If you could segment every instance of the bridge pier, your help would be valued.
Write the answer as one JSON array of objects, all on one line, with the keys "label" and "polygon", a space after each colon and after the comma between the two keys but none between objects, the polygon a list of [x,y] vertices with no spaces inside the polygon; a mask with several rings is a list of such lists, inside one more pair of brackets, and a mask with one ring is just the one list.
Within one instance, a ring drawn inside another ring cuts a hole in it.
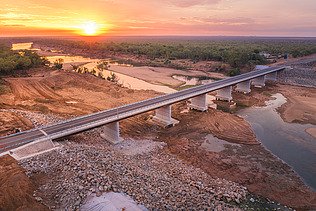
[{"label": "bridge pier", "polygon": [[165,127],[169,126],[173,126],[180,122],[177,120],[172,118],[171,115],[171,105],[167,105],[159,108],[155,110],[155,116],[153,117],[153,121],[157,122]]},{"label": "bridge pier", "polygon": [[232,90],[232,86],[228,86],[218,90],[217,91],[216,99],[219,100],[228,101],[228,102],[232,100],[232,94],[231,96]]},{"label": "bridge pier", "polygon": [[118,122],[114,122],[104,125],[102,128],[102,133],[99,135],[103,138],[113,144],[121,143],[122,139],[120,136],[119,122],[117,121]]},{"label": "bridge pier", "polygon": [[277,79],[277,71],[270,73],[266,75],[266,80],[276,81]]},{"label": "bridge pier", "polygon": [[249,93],[251,92],[251,81],[249,80],[245,81],[242,82],[237,84],[236,91],[246,93],[244,94]]},{"label": "bridge pier", "polygon": [[207,98],[207,94],[203,94],[201,95],[200,95],[190,99],[191,102],[189,106],[191,108],[189,109],[193,109],[197,110],[202,111],[202,112],[207,110],[208,109]]},{"label": "bridge pier", "polygon": [[257,87],[264,87],[265,85],[265,75],[261,76],[260,76],[256,78],[252,79],[252,84]]}]

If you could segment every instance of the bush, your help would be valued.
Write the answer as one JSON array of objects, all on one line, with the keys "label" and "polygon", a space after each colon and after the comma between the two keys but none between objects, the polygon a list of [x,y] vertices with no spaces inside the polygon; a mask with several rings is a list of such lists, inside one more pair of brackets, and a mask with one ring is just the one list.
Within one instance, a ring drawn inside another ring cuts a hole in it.
[{"label": "bush", "polygon": [[0,75],[9,75],[21,73],[25,73],[24,72],[20,70],[24,70],[28,69],[32,67],[37,67],[46,63],[48,61],[44,58],[42,58],[34,52],[27,50],[15,51],[11,50],[7,47],[3,46],[0,45]]},{"label": "bush", "polygon": [[118,81],[118,77],[116,75],[116,73],[115,75],[112,71],[110,74],[111,75],[107,77],[107,80],[113,82],[117,83]]},{"label": "bush", "polygon": [[96,67],[99,71],[108,70],[109,66],[108,62],[106,61],[102,61],[98,62],[98,63]]},{"label": "bush", "polygon": [[62,69],[63,68],[63,64],[64,60],[60,58],[54,61],[56,62],[53,63],[53,67],[57,69]]},{"label": "bush", "polygon": [[239,68],[233,68],[235,69],[231,69],[228,73],[229,76],[233,76],[240,75],[240,73],[241,73]]}]

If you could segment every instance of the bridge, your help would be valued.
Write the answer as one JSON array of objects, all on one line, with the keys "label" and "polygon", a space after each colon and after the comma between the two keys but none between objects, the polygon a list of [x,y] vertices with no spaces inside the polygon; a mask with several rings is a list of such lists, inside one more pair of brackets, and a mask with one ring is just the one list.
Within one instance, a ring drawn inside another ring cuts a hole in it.
[{"label": "bridge", "polygon": [[251,85],[261,87],[265,86],[265,80],[276,80],[277,72],[285,69],[285,66],[279,66],[277,67],[270,67],[256,70],[243,74],[206,84],[187,89],[173,93],[160,96],[146,100],[126,105],[71,119],[54,124],[33,129],[2,137],[0,137],[0,154],[6,151],[14,149],[32,143],[42,143],[74,134],[98,127],[103,126],[103,133],[100,135],[106,140],[115,144],[121,141],[119,129],[119,121],[136,115],[150,111],[155,110],[154,120],[165,126],[173,125],[180,122],[172,118],[171,111],[171,105],[178,102],[191,99],[190,108],[205,112],[208,108],[206,97],[207,93],[217,91],[216,99],[228,101],[232,100],[231,92],[236,84],[236,91],[247,93],[251,92]]}]

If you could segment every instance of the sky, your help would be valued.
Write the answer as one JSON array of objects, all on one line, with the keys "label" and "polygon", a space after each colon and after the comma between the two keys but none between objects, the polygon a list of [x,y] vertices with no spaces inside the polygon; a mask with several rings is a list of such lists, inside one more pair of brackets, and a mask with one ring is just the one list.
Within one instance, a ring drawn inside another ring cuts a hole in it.
[{"label": "sky", "polygon": [[139,35],[143,36],[176,35],[201,36],[303,36],[316,37],[316,0],[1,0],[0,9],[0,36],[27,36],[40,35],[54,36],[77,35],[101,35],[134,36]]}]

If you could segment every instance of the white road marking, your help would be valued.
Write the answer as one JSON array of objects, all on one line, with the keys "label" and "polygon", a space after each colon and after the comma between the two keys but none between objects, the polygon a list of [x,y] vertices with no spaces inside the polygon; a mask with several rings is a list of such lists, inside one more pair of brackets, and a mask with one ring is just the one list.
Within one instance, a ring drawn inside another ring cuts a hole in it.
[{"label": "white road marking", "polygon": [[44,130],[40,129],[38,130],[41,132],[46,136],[48,136],[48,135]]}]

